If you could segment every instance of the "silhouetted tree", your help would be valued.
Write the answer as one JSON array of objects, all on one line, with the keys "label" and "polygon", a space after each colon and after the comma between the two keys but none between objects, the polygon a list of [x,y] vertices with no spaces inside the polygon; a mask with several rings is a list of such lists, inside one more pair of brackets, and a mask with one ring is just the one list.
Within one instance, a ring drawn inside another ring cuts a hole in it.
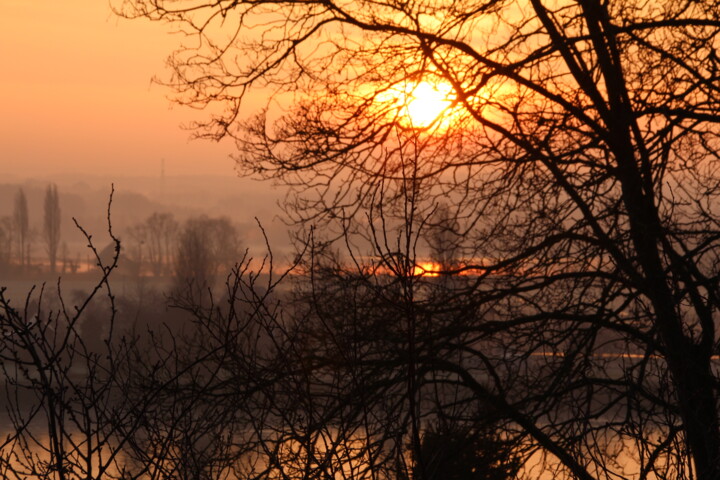
[{"label": "silhouetted tree", "polygon": [[143,272],[146,260],[146,254],[148,239],[148,232],[145,223],[140,223],[130,226],[127,231],[130,242],[127,243],[126,258],[132,261],[137,270],[136,274],[139,275]]},{"label": "silhouetted tree", "polygon": [[166,272],[167,268],[172,264],[172,257],[179,226],[172,213],[160,213],[156,212],[146,219],[145,224],[147,228],[148,236],[148,259],[151,265],[154,275],[160,275]]},{"label": "silhouetted tree", "polygon": [[14,203],[13,218],[14,227],[17,234],[19,262],[22,267],[27,266],[29,255],[29,237],[30,233],[28,209],[26,195],[21,187],[16,194]]},{"label": "silhouetted tree", "polygon": [[11,217],[2,217],[0,220],[0,265],[7,269],[11,265],[12,259],[12,244],[14,243],[13,226],[13,222]]},{"label": "silhouetted tree", "polygon": [[[720,478],[720,410],[716,362],[720,341],[716,324],[720,309],[718,140],[720,117],[720,4],[717,0],[648,2],[584,0],[574,1],[337,2],[326,0],[287,4],[271,0],[248,2],[199,2],[167,0],[127,0],[125,14],[179,22],[200,38],[199,47],[177,51],[171,63],[180,101],[202,107],[219,102],[225,109],[201,125],[200,135],[218,139],[230,135],[238,141],[240,169],[300,187],[289,205],[297,220],[317,223],[329,240],[344,236],[356,262],[366,253],[376,255],[374,266],[391,270],[405,294],[395,311],[410,325],[425,311],[447,314],[446,329],[430,335],[422,367],[417,361],[419,339],[386,347],[425,375],[417,380],[408,372],[409,391],[420,381],[455,386],[465,399],[492,404],[507,421],[504,434],[516,436],[557,478]],[[395,218],[418,231],[440,201],[451,206],[450,216],[462,232],[461,271],[473,275],[453,282],[454,294],[420,302],[410,241],[421,241],[417,235],[393,235],[396,226],[378,220]],[[407,119],[404,93],[421,82],[449,84],[449,107],[434,121],[415,129]],[[244,97],[253,86],[273,88],[295,102],[249,120],[239,120]],[[410,191],[416,196],[413,218],[403,214]],[[299,435],[313,430],[299,422],[285,428]],[[357,251],[358,238],[366,238],[368,251]],[[421,427],[412,436],[417,451]]]},{"label": "silhouetted tree", "polygon": [[44,211],[43,236],[46,246],[50,263],[50,268],[52,273],[56,272],[57,255],[60,242],[60,234],[61,212],[57,187],[54,183],[47,187],[44,200]]},{"label": "silhouetted tree", "polygon": [[229,219],[224,217],[218,218],[212,218],[204,216],[187,219],[178,237],[174,263],[175,284],[174,291],[178,297],[186,297],[189,301],[201,304],[207,299],[208,291],[214,285],[217,275],[221,273],[226,274],[239,258],[238,232]]},{"label": "silhouetted tree", "polygon": [[130,249],[129,256],[138,266],[141,271],[145,264],[148,264],[153,275],[158,276],[166,272],[168,268],[172,266],[177,240],[179,226],[172,213],[161,213],[155,212],[142,222],[131,226],[128,231],[132,242]]}]

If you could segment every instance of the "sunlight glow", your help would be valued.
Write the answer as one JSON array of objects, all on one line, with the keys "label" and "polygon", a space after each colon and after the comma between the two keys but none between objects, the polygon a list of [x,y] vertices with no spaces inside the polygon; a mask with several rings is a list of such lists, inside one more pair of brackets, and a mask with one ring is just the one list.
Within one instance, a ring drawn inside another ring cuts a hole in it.
[{"label": "sunlight glow", "polygon": [[437,277],[440,275],[441,265],[431,262],[422,262],[414,266],[413,276]]},{"label": "sunlight glow", "polygon": [[416,85],[408,95],[407,104],[405,108],[408,116],[411,122],[414,127],[426,128],[438,120],[441,115],[451,106],[450,96],[452,89],[448,84],[440,83],[433,85],[424,81]]},{"label": "sunlight glow", "polygon": [[449,112],[453,106],[453,87],[447,83],[424,80],[419,82],[406,82],[398,84],[378,95],[375,100],[381,104],[388,105],[398,116],[400,125],[405,128],[414,128],[425,129],[431,127],[445,127],[452,116]]}]

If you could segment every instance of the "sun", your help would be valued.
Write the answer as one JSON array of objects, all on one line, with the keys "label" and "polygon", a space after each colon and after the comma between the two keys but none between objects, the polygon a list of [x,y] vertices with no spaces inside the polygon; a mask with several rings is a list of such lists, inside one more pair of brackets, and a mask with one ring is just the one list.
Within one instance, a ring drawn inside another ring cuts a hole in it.
[{"label": "sun", "polygon": [[443,83],[431,84],[423,80],[415,86],[409,94],[407,98],[406,111],[407,116],[414,127],[425,128],[440,120],[443,113],[451,107],[452,101],[450,97],[452,90],[450,85]]},{"label": "sun", "polygon": [[443,125],[448,112],[453,108],[453,91],[452,86],[446,83],[423,80],[418,82],[405,82],[396,85],[376,97],[377,101],[385,105],[390,104],[392,109],[398,114],[400,126],[407,128],[425,129],[433,126],[439,126]]}]

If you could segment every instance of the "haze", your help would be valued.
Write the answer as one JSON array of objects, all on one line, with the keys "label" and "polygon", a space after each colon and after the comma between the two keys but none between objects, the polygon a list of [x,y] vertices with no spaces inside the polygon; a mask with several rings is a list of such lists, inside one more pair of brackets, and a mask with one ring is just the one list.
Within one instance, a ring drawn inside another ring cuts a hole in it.
[{"label": "haze", "polygon": [[198,116],[198,112],[171,106],[164,88],[151,82],[152,77],[166,75],[165,59],[181,40],[159,24],[121,19],[113,15],[107,2],[86,0],[50,1],[8,0],[0,8],[0,61],[4,67],[0,80],[0,166],[4,179],[17,180],[27,177],[83,174],[104,175],[159,176],[164,158],[166,175],[234,175],[233,163],[228,157],[233,145],[189,140],[190,133],[180,127]]}]

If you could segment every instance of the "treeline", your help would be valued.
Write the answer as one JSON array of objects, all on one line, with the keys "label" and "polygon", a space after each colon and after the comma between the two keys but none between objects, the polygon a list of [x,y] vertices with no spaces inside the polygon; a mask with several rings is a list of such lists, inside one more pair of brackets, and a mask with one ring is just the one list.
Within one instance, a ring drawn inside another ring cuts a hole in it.
[{"label": "treeline", "polygon": [[[66,242],[61,244],[61,210],[57,186],[53,184],[49,184],[46,189],[44,199],[40,226],[32,223],[26,195],[23,188],[19,188],[14,198],[12,215],[0,218],[0,269],[10,270],[22,272],[49,270],[52,274],[57,272],[58,262],[61,262],[61,272],[77,272],[79,265],[79,258],[71,259]],[[34,246],[38,242],[44,247],[45,254],[39,258],[47,259],[47,264],[33,256]]]},{"label": "treeline", "polygon": [[136,276],[171,277],[173,282],[172,288],[174,292],[181,292],[191,295],[195,299],[202,297],[205,291],[212,287],[217,276],[221,274],[227,274],[240,256],[240,234],[236,225],[228,217],[212,217],[205,215],[191,217],[182,222],[178,221],[173,214],[154,212],[143,221],[130,226],[122,243],[125,254],[123,261],[128,267],[126,271]]},{"label": "treeline", "polygon": [[[227,272],[237,258],[240,248],[238,226],[227,217],[213,217],[206,215],[196,215],[183,219],[177,219],[173,213],[155,211],[142,220],[123,228],[120,236],[123,252],[120,275],[173,278],[175,291],[180,285],[191,286],[197,293],[212,285],[214,276]],[[41,211],[33,211],[24,188],[18,187],[13,199],[11,214],[0,217],[0,273],[24,277],[32,277],[45,274],[72,274],[96,268],[97,260],[87,256],[81,258],[75,239],[74,247],[69,247],[62,237],[61,226],[70,219],[68,214],[64,218],[57,186],[49,183],[46,187]],[[107,259],[113,253],[100,250]]]}]

